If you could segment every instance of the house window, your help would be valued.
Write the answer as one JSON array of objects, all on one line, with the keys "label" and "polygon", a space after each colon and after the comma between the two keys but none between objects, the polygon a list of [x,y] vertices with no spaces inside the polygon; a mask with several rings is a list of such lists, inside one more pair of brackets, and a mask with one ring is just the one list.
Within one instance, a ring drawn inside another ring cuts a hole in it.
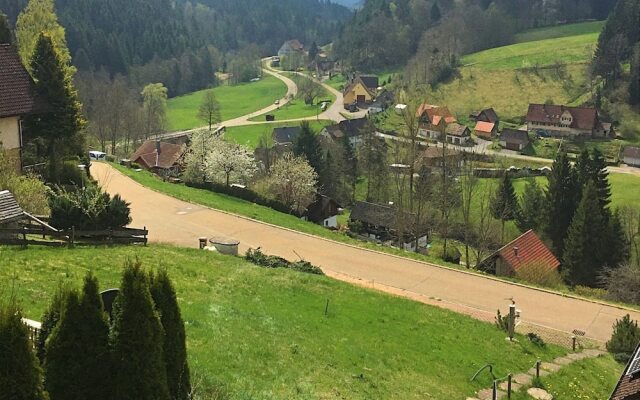
[{"label": "house window", "polygon": [[326,220],[324,222],[325,227],[328,227],[329,226],[329,222],[330,221]]}]

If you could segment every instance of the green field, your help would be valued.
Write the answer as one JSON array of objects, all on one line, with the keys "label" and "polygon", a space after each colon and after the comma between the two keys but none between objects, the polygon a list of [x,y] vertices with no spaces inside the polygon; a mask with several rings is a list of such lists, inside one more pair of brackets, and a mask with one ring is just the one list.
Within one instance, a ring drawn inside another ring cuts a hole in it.
[{"label": "green field", "polygon": [[492,362],[496,375],[525,371],[538,359],[548,361],[567,351],[551,345],[540,349],[521,336],[512,344],[505,341],[505,334],[493,326],[449,311],[354,286],[324,277],[277,269],[264,269],[248,264],[240,259],[197,250],[154,245],[147,247],[52,249],[31,247],[27,250],[0,248],[3,267],[0,271],[0,283],[5,297],[11,291],[22,305],[27,317],[38,320],[56,288],[63,283],[78,287],[87,271],[92,270],[103,288],[117,287],[124,261],[138,258],[146,268],[166,268],[175,285],[186,326],[191,372],[209,386],[219,381],[225,385],[231,399],[446,399],[463,399],[491,383],[487,374],[473,384],[469,379],[482,366]]},{"label": "green field", "polygon": [[[284,97],[287,92],[286,84],[272,76],[264,76],[260,81],[230,86],[220,86],[213,89],[221,107],[221,116],[223,121],[231,119],[257,111],[270,105],[277,99]],[[189,94],[169,99],[167,103],[167,119],[170,130],[190,129],[206,125],[206,123],[196,117],[205,90]]]},{"label": "green field", "polygon": [[[300,124],[300,122],[292,122],[288,123],[281,123],[259,124],[226,128],[225,138],[255,150],[262,136],[266,135],[270,138],[274,128],[286,126],[295,126]],[[309,121],[311,128],[318,133],[324,127],[333,123],[332,121],[322,120],[318,121]]]},{"label": "green field", "polygon": [[599,34],[604,26],[605,21],[594,21],[588,22],[562,25],[532,29],[518,34],[515,36],[515,42],[518,43],[550,39],[572,36],[595,33]]}]

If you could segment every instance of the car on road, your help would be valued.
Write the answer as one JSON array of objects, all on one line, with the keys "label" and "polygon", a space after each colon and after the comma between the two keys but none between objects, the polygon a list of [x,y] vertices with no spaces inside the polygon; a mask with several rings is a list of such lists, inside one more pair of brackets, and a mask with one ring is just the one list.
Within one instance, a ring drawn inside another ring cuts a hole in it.
[{"label": "car on road", "polygon": [[274,105],[279,105],[280,104],[280,100],[278,99],[274,101]]}]

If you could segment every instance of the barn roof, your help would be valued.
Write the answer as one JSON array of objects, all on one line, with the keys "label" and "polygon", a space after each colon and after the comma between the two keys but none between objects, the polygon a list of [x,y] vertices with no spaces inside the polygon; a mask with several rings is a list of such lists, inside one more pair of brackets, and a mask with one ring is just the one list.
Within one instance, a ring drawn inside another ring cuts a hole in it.
[{"label": "barn roof", "polygon": [[131,160],[138,163],[143,162],[147,168],[155,168],[168,169],[173,167],[180,159],[184,153],[184,147],[180,145],[176,145],[171,143],[161,142],[154,140],[147,140],[141,145],[131,157]]},{"label": "barn roof", "polygon": [[4,224],[17,221],[25,218],[24,212],[17,202],[12,194],[7,190],[3,190],[5,191],[0,191],[0,224]]},{"label": "barn roof", "polygon": [[598,113],[596,109],[591,107],[570,107],[562,105],[530,104],[526,118],[526,122],[560,124],[562,115],[566,112],[570,112],[572,119],[571,128],[587,130],[592,130],[596,128],[598,123]]},{"label": "barn roof", "polygon": [[14,47],[8,44],[0,44],[0,118],[5,117],[24,115],[35,111],[40,107],[35,90],[34,83],[26,69],[24,67],[17,52]]},{"label": "barn roof", "polygon": [[497,251],[492,257],[498,256],[516,272],[520,267],[530,265],[540,265],[550,269],[557,269],[560,265],[559,261],[540,239],[533,230],[529,230]]}]

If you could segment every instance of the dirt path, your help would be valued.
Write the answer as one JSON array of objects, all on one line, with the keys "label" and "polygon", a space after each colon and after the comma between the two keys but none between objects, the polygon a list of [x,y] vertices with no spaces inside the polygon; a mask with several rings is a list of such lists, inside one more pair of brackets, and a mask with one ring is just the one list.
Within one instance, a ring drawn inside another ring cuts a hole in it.
[{"label": "dirt path", "polygon": [[[506,299],[513,298],[522,312],[522,320],[529,324],[567,332],[578,329],[586,332],[586,336],[603,342],[609,339],[614,321],[630,312],[616,307],[563,296],[472,274],[355,247],[296,232],[184,202],[145,188],[106,164],[93,163],[92,174],[106,190],[113,194],[119,193],[132,204],[133,226],[146,226],[150,231],[150,241],[197,248],[198,237],[227,236],[241,241],[241,250],[260,247],[266,252],[290,259],[298,259],[298,255],[319,266],[329,275],[339,279],[385,290],[397,294],[464,313],[485,320],[491,320],[498,308],[505,310],[510,302]],[[632,318],[640,321],[640,313],[631,311]]]}]

